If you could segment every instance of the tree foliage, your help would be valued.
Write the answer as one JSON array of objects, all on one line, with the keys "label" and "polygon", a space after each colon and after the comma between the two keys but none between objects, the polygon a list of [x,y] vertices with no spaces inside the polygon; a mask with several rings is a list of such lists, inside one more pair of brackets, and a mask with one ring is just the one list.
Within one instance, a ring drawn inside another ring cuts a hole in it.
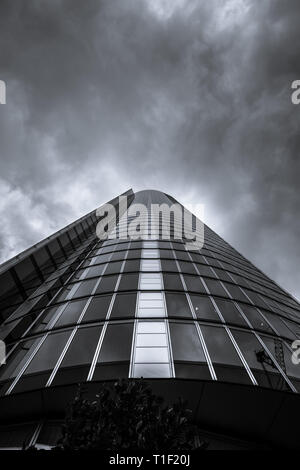
[{"label": "tree foliage", "polygon": [[187,451],[206,448],[207,444],[201,441],[197,426],[191,422],[191,411],[186,408],[186,403],[179,399],[173,406],[164,405],[164,400],[153,393],[149,385],[141,379],[137,380],[122,380],[116,382],[112,387],[104,384],[94,400],[84,399],[80,387],[76,398],[72,402],[63,427],[62,436],[58,444],[57,448],[65,450],[93,450],[114,451],[127,450],[150,451],[175,450]]}]

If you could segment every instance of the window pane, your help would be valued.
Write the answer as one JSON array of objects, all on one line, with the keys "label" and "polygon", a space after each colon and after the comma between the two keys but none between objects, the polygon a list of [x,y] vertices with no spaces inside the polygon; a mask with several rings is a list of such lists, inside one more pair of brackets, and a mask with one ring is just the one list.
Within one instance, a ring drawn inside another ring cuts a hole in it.
[{"label": "window pane", "polygon": [[160,290],[163,288],[162,281],[161,273],[141,273],[140,276],[140,284],[139,288],[142,290]]},{"label": "window pane", "polygon": [[179,261],[180,268],[183,273],[196,274],[198,274],[197,273],[192,263],[190,262]]},{"label": "window pane", "polygon": [[141,250],[129,250],[128,252],[127,259],[131,259],[135,258],[140,259],[141,257]]},{"label": "window pane", "polygon": [[97,296],[99,297],[94,297],[91,301],[83,318],[83,322],[92,321],[97,321],[102,320],[106,318],[107,313],[110,303],[112,296]]},{"label": "window pane", "polygon": [[43,343],[27,368],[24,374],[34,373],[50,369],[54,367],[69,337],[71,332],[70,331],[58,332],[60,333],[51,334],[47,337]]},{"label": "window pane", "polygon": [[130,359],[132,340],[133,324],[132,323],[128,324],[123,324],[109,325],[107,328],[104,339],[101,349],[99,357],[98,362],[128,361]]},{"label": "window pane", "polygon": [[110,292],[114,291],[115,287],[118,277],[117,275],[113,276],[106,276],[102,277],[101,281],[96,290],[96,294],[101,293]]},{"label": "window pane", "polygon": [[137,336],[137,340],[136,344],[138,348],[143,346],[147,347],[152,346],[160,346],[165,347],[167,346],[167,342],[166,335],[164,334],[138,334]]},{"label": "window pane", "polygon": [[165,258],[174,259],[174,256],[172,251],[171,250],[161,249],[160,250],[160,258]]},{"label": "window pane", "polygon": [[121,261],[116,261],[118,262],[113,262],[109,263],[105,272],[105,275],[112,274],[119,274],[121,269],[122,263]]},{"label": "window pane", "polygon": [[146,348],[140,347],[142,348],[136,348],[135,355],[135,361],[136,363],[140,362],[144,363],[149,362],[154,363],[152,362],[157,362],[159,363],[164,362],[168,362],[169,358],[168,356],[168,352],[167,348],[156,347],[152,347]]},{"label": "window pane", "polygon": [[115,299],[110,317],[110,318],[125,317],[134,317],[135,315],[136,303],[136,293],[133,293],[129,294],[117,294]]},{"label": "window pane", "polygon": [[241,365],[241,362],[233,345],[225,329],[221,327],[217,327],[205,326],[201,325],[201,329],[212,361],[221,364]]},{"label": "window pane", "polygon": [[195,325],[191,323],[178,323],[170,322],[170,331],[172,347],[173,355],[174,360],[187,361],[191,361],[206,362],[205,358],[198,334]]},{"label": "window pane", "polygon": [[269,325],[259,312],[254,307],[244,304],[239,304],[240,308],[241,308],[245,315],[252,325],[254,329],[258,329],[263,330],[269,332],[273,332],[272,328]]},{"label": "window pane", "polygon": [[134,377],[154,378],[159,377],[170,377],[170,369],[169,364],[161,364],[156,363],[152,364],[135,364],[134,367]]},{"label": "window pane", "polygon": [[144,271],[160,271],[161,269],[160,264],[160,260],[142,260],[141,263],[141,270]]},{"label": "window pane", "polygon": [[274,371],[274,368],[270,367],[266,362],[263,367],[262,363],[258,361],[257,352],[258,352],[264,349],[253,333],[232,329],[231,331],[241,350],[249,366],[254,369],[258,369],[263,370],[265,366],[265,368],[271,371]]},{"label": "window pane", "polygon": [[199,272],[200,275],[203,276],[215,277],[214,273],[208,265],[198,264],[197,263],[197,268]]},{"label": "window pane", "polygon": [[196,314],[197,318],[202,319],[211,320],[220,322],[221,321],[219,316],[216,311],[209,297],[205,296],[195,295],[191,295],[190,297]]},{"label": "window pane", "polygon": [[159,250],[157,249],[146,249],[142,251],[142,257],[145,258],[159,258]]},{"label": "window pane", "polygon": [[164,322],[146,321],[148,322],[143,321],[139,321],[137,325],[137,333],[165,333],[166,329],[165,328],[165,324]]},{"label": "window pane", "polygon": [[91,279],[93,280],[83,281],[81,283],[73,296],[74,297],[76,297],[87,296],[91,294],[93,289],[95,286],[97,280],[95,279]]},{"label": "window pane", "polygon": [[163,276],[164,284],[164,288],[167,290],[178,290],[183,291],[183,286],[179,275],[177,274],[164,274]]},{"label": "window pane", "polygon": [[219,281],[212,280],[205,278],[205,282],[209,290],[212,295],[217,295],[225,297],[229,297],[228,296],[226,292],[223,288]]},{"label": "window pane", "polygon": [[126,255],[126,251],[117,251],[119,252],[114,252],[112,256],[111,261],[115,261],[124,260],[124,259]]},{"label": "window pane", "polygon": [[215,299],[217,305],[219,308],[224,318],[226,323],[230,323],[237,324],[241,325],[245,327],[249,325],[245,321],[232,301],[219,299]]},{"label": "window pane", "polygon": [[102,264],[104,265],[99,265],[93,266],[88,269],[88,272],[86,277],[98,277],[102,275],[106,264]]},{"label": "window pane", "polygon": [[192,317],[192,314],[185,294],[179,294],[175,293],[171,294],[167,293],[165,294],[166,298],[168,316],[187,317]]},{"label": "window pane", "polygon": [[137,274],[122,274],[121,279],[118,290],[137,290],[138,286],[138,279],[139,275]]},{"label": "window pane", "polygon": [[197,293],[201,293],[205,294],[207,292],[206,291],[201,280],[199,276],[192,276],[184,275],[184,280],[188,291],[194,292]]},{"label": "window pane", "polygon": [[84,328],[80,328],[76,333],[72,341],[62,362],[60,367],[66,367],[77,366],[85,364],[90,364],[93,358],[95,351],[100,335],[103,326],[97,327]]},{"label": "window pane", "polygon": [[63,311],[63,312],[56,323],[55,324],[55,328],[59,326],[62,326],[68,324],[76,323],[83,310],[84,307],[87,301],[87,298],[86,300],[74,301],[69,303]]},{"label": "window pane", "polygon": [[41,337],[20,343],[12,354],[7,361],[7,364],[3,364],[0,369],[0,380],[2,381],[8,378],[16,377],[26,362],[28,358],[37,345],[41,339]]},{"label": "window pane", "polygon": [[235,285],[224,282],[224,284],[226,288],[234,299],[239,300],[246,302],[248,302],[248,300],[239,287]]},{"label": "window pane", "polygon": [[295,339],[295,336],[284,323],[279,316],[266,311],[263,311],[264,314],[274,328],[275,328],[279,335],[290,339],[293,340]]},{"label": "window pane", "polygon": [[165,259],[161,260],[162,270],[165,271],[178,272],[177,266],[175,262],[176,261],[167,260],[163,260]]},{"label": "window pane", "polygon": [[140,267],[140,260],[127,260],[125,263],[124,272],[130,272],[139,271]]}]

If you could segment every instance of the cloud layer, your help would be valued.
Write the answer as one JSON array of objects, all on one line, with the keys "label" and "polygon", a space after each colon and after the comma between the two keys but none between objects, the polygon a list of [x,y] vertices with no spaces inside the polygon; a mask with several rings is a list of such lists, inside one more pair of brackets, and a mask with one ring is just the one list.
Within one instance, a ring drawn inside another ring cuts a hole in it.
[{"label": "cloud layer", "polygon": [[300,8],[298,0],[263,0],[211,0],[207,2],[176,0],[142,0],[137,4],[136,0],[36,1],[29,2],[2,0],[0,7],[0,78],[7,83],[7,105],[0,105],[0,138],[1,146],[0,169],[0,257],[3,261],[130,187],[135,190],[150,188],[166,191],[183,203],[205,203],[207,223],[256,265],[289,291],[300,297],[300,275],[298,267],[300,255],[299,189],[300,107],[291,104],[291,81],[300,78],[300,64],[296,48],[300,40]]}]

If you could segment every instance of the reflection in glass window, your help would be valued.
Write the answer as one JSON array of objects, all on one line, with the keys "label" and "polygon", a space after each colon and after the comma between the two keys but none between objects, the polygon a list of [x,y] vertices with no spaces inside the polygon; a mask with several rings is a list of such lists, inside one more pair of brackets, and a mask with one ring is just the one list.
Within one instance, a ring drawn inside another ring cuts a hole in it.
[{"label": "reflection in glass window", "polygon": [[130,357],[132,341],[133,323],[124,323],[120,324],[108,325],[100,352],[98,362],[130,361]]},{"label": "reflection in glass window", "polygon": [[69,324],[76,323],[80,316],[87,301],[86,298],[85,300],[73,301],[68,303],[63,312],[60,316],[54,327],[57,328],[55,327],[63,326]]},{"label": "reflection in glass window", "polygon": [[191,262],[179,261],[179,265],[180,265],[181,272],[191,274],[197,274],[197,273],[194,266]]},{"label": "reflection in glass window", "polygon": [[90,364],[93,358],[95,351],[100,335],[103,326],[98,326],[96,327],[82,328],[78,329],[68,349],[60,366],[60,368],[66,367],[79,366],[85,364]]},{"label": "reflection in glass window", "polygon": [[87,296],[91,294],[94,288],[97,281],[96,279],[91,279],[93,280],[83,281],[81,282],[78,288],[74,294],[73,293],[73,298],[85,296]]},{"label": "reflection in glass window", "polygon": [[293,340],[295,339],[295,336],[290,330],[284,323],[280,316],[271,313],[264,310],[263,314],[264,312],[265,317],[269,320],[270,324],[274,327],[279,335],[290,339]]},{"label": "reflection in glass window", "polygon": [[124,269],[123,272],[134,272],[139,271],[140,267],[140,260],[127,260],[125,263]]},{"label": "reflection in glass window", "polygon": [[[237,330],[232,328],[231,331],[248,364],[252,370],[257,369],[263,370],[262,362],[258,361],[257,353],[263,350],[262,346],[253,333],[249,331],[249,332]],[[266,360],[265,367],[270,371],[274,372],[274,368],[269,366],[268,362]]]},{"label": "reflection in glass window", "polygon": [[168,316],[187,317],[192,317],[192,314],[185,294],[176,293],[172,293],[172,294],[167,293],[165,294],[166,298]]},{"label": "reflection in glass window", "polygon": [[138,281],[139,277],[138,273],[134,274],[125,274],[123,273],[121,277],[120,283],[118,289],[119,291],[136,290],[138,289]]},{"label": "reflection in glass window", "polygon": [[216,295],[224,297],[228,297],[228,295],[224,289],[219,281],[205,278],[205,282],[209,290],[212,295]]},{"label": "reflection in glass window", "polygon": [[141,250],[129,250],[128,252],[127,259],[133,259],[135,258],[140,259],[141,257]]},{"label": "reflection in glass window", "polygon": [[178,273],[177,265],[176,265],[175,261],[170,260],[166,260],[162,259],[161,261],[162,271],[176,272]]},{"label": "reflection in glass window", "polygon": [[191,300],[193,305],[196,316],[200,319],[211,320],[220,322],[221,321],[219,316],[214,307],[209,297],[205,296],[195,295],[190,295]]},{"label": "reflection in glass window", "polygon": [[31,329],[31,333],[32,333],[45,330],[47,327],[49,322],[54,318],[64,309],[65,305],[66,304],[61,304],[61,305],[54,307],[50,308],[46,308],[40,317]]},{"label": "reflection in glass window", "polygon": [[218,299],[216,297],[215,301],[221,313],[224,318],[226,323],[228,323],[237,324],[242,326],[247,327],[248,325],[232,301],[228,300]]},{"label": "reflection in glass window", "polygon": [[105,276],[101,278],[100,283],[97,288],[95,293],[98,294],[103,293],[110,292],[114,291],[118,277],[117,275],[114,275],[110,276]]},{"label": "reflection in glass window", "polygon": [[189,361],[206,362],[204,354],[196,328],[193,323],[180,323],[170,322],[170,332],[172,348],[173,356],[175,362],[177,360],[182,361]]},{"label": "reflection in glass window", "polygon": [[112,310],[110,316],[110,318],[126,317],[134,317],[135,315],[136,303],[136,293],[131,293],[129,294],[118,294],[116,295]]},{"label": "reflection in glass window", "polygon": [[174,256],[172,251],[170,250],[164,249],[160,249],[160,258],[174,259]]},{"label": "reflection in glass window", "polygon": [[114,262],[115,261],[124,260],[126,255],[126,251],[116,251],[118,252],[114,252],[110,261]]},{"label": "reflection in glass window", "polygon": [[111,300],[112,296],[108,296],[102,295],[104,296],[97,296],[92,299],[88,306],[83,318],[82,322],[95,321],[104,320],[106,317]]},{"label": "reflection in glass window", "polygon": [[[292,360],[292,351],[287,347],[285,343],[282,343],[282,345],[284,356],[284,362],[285,370],[288,376],[290,376],[294,378],[300,379],[300,364],[294,364]],[[300,381],[297,381],[295,385],[296,385],[297,388],[299,392],[300,390]],[[300,356],[296,354],[296,358],[297,360]]]},{"label": "reflection in glass window", "polygon": [[273,333],[272,329],[267,322],[256,308],[246,304],[239,304],[240,307],[244,313],[247,318],[250,322],[254,329],[261,330]]},{"label": "reflection in glass window", "polygon": [[119,274],[121,270],[122,264],[121,260],[116,262],[110,262],[107,267],[105,273],[105,275],[112,274]]},{"label": "reflection in glass window", "polygon": [[207,347],[211,358],[214,363],[221,364],[243,366],[232,343],[224,327],[206,326],[202,325],[201,328],[205,341]]},{"label": "reflection in glass window", "polygon": [[166,274],[165,273],[163,274],[164,288],[167,290],[176,290],[183,291],[183,286],[179,274]]},{"label": "reflection in glass window", "polygon": [[253,333],[249,332],[232,329],[231,331],[241,351],[252,371],[259,385],[275,389],[282,389],[288,388],[283,378],[280,374],[274,362],[268,353],[257,339]]},{"label": "reflection in glass window", "polygon": [[187,252],[183,251],[176,251],[175,254],[176,259],[184,261],[186,261],[190,262],[190,258]]},{"label": "reflection in glass window", "polygon": [[110,259],[111,257],[111,253],[107,254],[104,254],[99,256],[99,255],[93,258],[95,260],[94,263],[99,264],[103,264],[107,263]]},{"label": "reflection in glass window", "polygon": [[238,286],[224,282],[224,284],[227,290],[228,290],[232,297],[234,299],[246,302],[248,302],[248,301],[247,297],[246,297]]},{"label": "reflection in glass window", "polygon": [[207,276],[216,278],[215,277],[215,275],[212,270],[208,265],[198,264],[197,265],[197,270],[198,270],[200,275],[203,276]]},{"label": "reflection in glass window", "polygon": [[1,365],[0,370],[0,380],[3,381],[7,379],[16,377],[28,359],[30,355],[40,341],[42,337],[39,337],[32,340],[26,341],[21,342],[10,356],[6,364]]},{"label": "reflection in glass window", "polygon": [[34,357],[25,371],[25,374],[35,373],[52,369],[55,365],[70,335],[70,330],[61,332],[50,334],[45,340]]},{"label": "reflection in glass window", "polygon": [[205,294],[207,292],[206,291],[202,282],[199,276],[194,276],[184,275],[184,280],[188,291],[197,293],[201,293]]},{"label": "reflection in glass window", "polygon": [[105,263],[104,265],[100,265],[92,266],[87,270],[87,274],[86,278],[93,277],[98,277],[102,275],[105,269],[106,265]]},{"label": "reflection in glass window", "polygon": [[144,363],[142,364],[136,364],[134,365],[133,376],[139,378],[137,377],[150,378],[166,378],[171,376],[170,367],[168,363]]}]

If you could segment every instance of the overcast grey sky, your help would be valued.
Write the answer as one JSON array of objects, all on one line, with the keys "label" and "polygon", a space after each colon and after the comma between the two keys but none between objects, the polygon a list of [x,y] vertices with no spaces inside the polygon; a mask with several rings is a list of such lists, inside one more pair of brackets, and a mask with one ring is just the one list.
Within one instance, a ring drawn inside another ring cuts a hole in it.
[{"label": "overcast grey sky", "polygon": [[73,0],[23,1],[0,0],[0,78],[7,84],[7,105],[0,105],[0,261],[5,260],[130,187],[136,190],[151,188],[166,191],[183,203],[205,203],[205,221],[245,256],[286,289],[300,298],[299,247],[300,106],[291,104],[291,81],[300,78],[300,0],[186,0]]}]

